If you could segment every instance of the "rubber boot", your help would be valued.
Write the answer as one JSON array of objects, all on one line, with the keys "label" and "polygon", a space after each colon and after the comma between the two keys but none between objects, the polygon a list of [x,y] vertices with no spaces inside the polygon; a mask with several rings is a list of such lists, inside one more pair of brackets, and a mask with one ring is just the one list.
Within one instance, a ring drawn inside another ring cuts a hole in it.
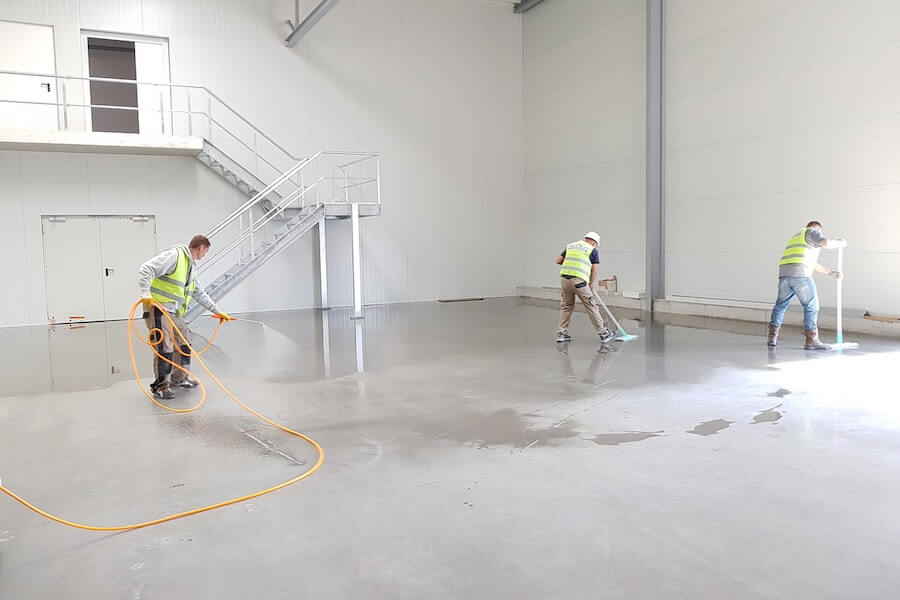
[{"label": "rubber boot", "polygon": [[768,329],[768,336],[767,345],[770,347],[776,347],[778,338],[780,331],[780,326],[769,324]]},{"label": "rubber boot", "polygon": [[818,336],[817,328],[812,330],[805,330],[806,339],[805,350],[830,350],[830,346],[821,342]]}]

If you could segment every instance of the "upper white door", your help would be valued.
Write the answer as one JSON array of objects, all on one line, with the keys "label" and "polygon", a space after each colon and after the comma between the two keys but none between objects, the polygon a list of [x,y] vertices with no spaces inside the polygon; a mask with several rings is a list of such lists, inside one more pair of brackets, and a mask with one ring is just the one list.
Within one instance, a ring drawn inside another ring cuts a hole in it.
[{"label": "upper white door", "polygon": [[[21,129],[58,129],[57,82],[53,78],[22,75],[0,74],[0,107],[0,128]],[[53,30],[52,26],[0,21],[0,71],[12,71],[51,75],[56,74]],[[15,102],[27,102],[33,104],[23,104]]]},{"label": "upper white door", "polygon": [[171,133],[171,91],[168,86],[152,85],[152,83],[169,83],[168,47],[167,40],[163,39],[152,41],[135,41],[135,53],[137,80],[150,83],[138,85],[139,128],[141,134],[156,134]]},{"label": "upper white door", "polygon": [[[82,31],[82,45],[84,69],[88,76],[99,76],[90,69],[90,58],[89,39],[113,40],[134,43],[133,64],[134,79],[139,82],[137,88],[138,129],[140,134],[171,134],[172,117],[171,113],[172,97],[171,88],[167,85],[170,81],[168,38],[162,38],[105,32]],[[84,93],[90,99],[90,86],[86,86]],[[121,79],[130,79],[130,77],[120,75],[112,78]],[[89,129],[93,130],[88,113]],[[90,100],[85,104],[92,104]]]}]

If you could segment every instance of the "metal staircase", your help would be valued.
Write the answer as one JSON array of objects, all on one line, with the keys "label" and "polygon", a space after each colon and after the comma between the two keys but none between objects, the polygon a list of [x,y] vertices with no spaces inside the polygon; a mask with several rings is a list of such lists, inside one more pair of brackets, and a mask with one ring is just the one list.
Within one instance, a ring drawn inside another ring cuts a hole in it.
[{"label": "metal staircase", "polygon": [[[203,149],[196,157],[213,171],[224,178],[240,191],[249,197],[253,197],[266,186],[251,173],[235,162],[204,138]],[[270,201],[276,201],[281,198],[273,192]]]},{"label": "metal staircase", "polygon": [[[207,141],[198,159],[250,197],[243,205],[213,227],[207,235],[213,243],[211,254],[198,266],[198,276],[208,282],[204,289],[217,302],[257,270],[315,227],[323,228],[326,218],[354,218],[354,282],[358,287],[358,218],[363,215],[362,206],[366,207],[367,216],[380,214],[378,156],[369,153],[321,152],[300,161],[259,190],[263,183],[254,175]],[[186,315],[188,322],[200,315],[206,309],[194,302]],[[367,186],[374,186],[375,201],[360,202],[362,191]],[[368,176],[363,172],[373,167],[374,175]],[[324,260],[321,256],[320,269],[324,269]],[[325,253],[320,240],[320,252]]]},{"label": "metal staircase", "polygon": [[[317,207],[304,209],[296,216],[287,220],[282,227],[278,229],[272,238],[261,243],[257,251],[241,258],[212,282],[204,286],[207,293],[216,300],[220,299],[255,271],[287,248],[295,241],[317,226],[324,217],[325,210],[323,205]],[[194,304],[187,313],[186,317],[189,321],[202,313],[204,309]]]},{"label": "metal staircase", "polygon": [[[323,151],[306,158],[295,157],[239,115],[241,122],[252,129],[252,139],[248,144],[231,130],[224,128],[221,121],[210,117],[203,139],[203,150],[196,156],[201,162],[250,198],[247,202],[215,226],[207,235],[213,242],[212,254],[200,264],[198,274],[206,284],[205,290],[217,302],[257,270],[315,227],[319,230],[319,270],[322,308],[327,306],[327,285],[324,235],[326,219],[351,219],[353,240],[354,318],[361,318],[359,218],[381,215],[379,156],[372,153]],[[203,313],[203,308],[195,302],[185,317],[189,322]],[[228,153],[212,141],[214,137],[229,147]],[[244,157],[244,161],[232,159],[231,152]],[[268,147],[268,153],[261,152],[260,147]],[[292,165],[282,171],[279,165]]]}]

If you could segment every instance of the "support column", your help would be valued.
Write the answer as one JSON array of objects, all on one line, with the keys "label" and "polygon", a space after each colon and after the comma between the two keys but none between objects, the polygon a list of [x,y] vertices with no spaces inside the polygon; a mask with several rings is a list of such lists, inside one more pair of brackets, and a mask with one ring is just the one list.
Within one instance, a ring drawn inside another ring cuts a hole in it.
[{"label": "support column", "polygon": [[326,247],[325,224],[326,220],[324,217],[318,223],[317,228],[319,248],[319,265],[320,287],[320,309],[329,309],[328,296]]},{"label": "support column", "polygon": [[330,347],[330,315],[329,311],[324,311],[320,313],[322,337],[322,343],[323,359],[324,373],[326,378],[331,378]]},{"label": "support column", "polygon": [[361,288],[361,272],[360,249],[360,230],[359,203],[351,203],[352,250],[353,286],[353,312],[352,319],[360,319],[364,318],[362,311]]},{"label": "support column", "polygon": [[646,290],[643,309],[652,312],[654,300],[665,298],[665,144],[664,127],[665,123],[664,16],[664,0],[647,0],[646,65],[646,226],[645,270]]},{"label": "support column", "polygon": [[365,370],[364,361],[364,348],[363,325],[359,320],[355,324],[356,357],[357,365],[357,372],[362,374]]}]

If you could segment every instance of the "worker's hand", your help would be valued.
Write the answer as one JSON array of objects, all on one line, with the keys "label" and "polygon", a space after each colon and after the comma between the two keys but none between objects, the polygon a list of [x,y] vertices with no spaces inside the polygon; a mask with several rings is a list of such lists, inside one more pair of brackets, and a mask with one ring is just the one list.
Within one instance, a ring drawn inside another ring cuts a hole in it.
[{"label": "worker's hand", "polygon": [[233,317],[224,312],[219,312],[221,313],[217,313],[216,317],[223,321],[228,321],[233,320]]},{"label": "worker's hand", "polygon": [[151,312],[153,307],[152,306],[152,299],[151,294],[147,293],[142,295],[141,300],[144,312]]},{"label": "worker's hand", "polygon": [[843,275],[842,272],[835,270],[831,270],[828,274],[828,275],[833,277],[836,279],[842,279]]}]

